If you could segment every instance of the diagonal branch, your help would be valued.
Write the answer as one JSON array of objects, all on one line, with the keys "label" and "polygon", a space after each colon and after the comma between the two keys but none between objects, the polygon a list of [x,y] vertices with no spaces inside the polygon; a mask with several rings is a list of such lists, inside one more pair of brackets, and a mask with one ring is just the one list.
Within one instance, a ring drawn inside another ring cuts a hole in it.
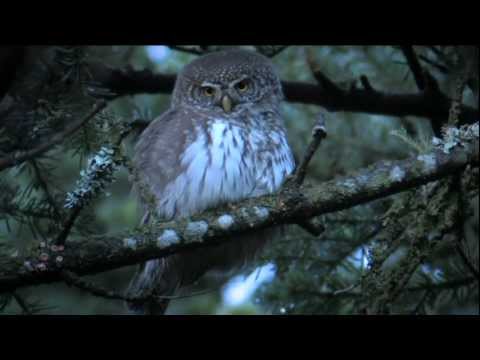
[{"label": "diagonal branch", "polygon": [[325,127],[325,119],[324,114],[320,113],[312,131],[312,137],[311,141],[308,146],[304,157],[295,172],[295,181],[298,186],[302,185],[304,181],[307,172],[307,168],[313,156],[320,145],[321,141],[326,137],[327,133]]},{"label": "diagonal branch", "polygon": [[383,161],[344,177],[337,178],[314,187],[287,186],[279,193],[246,200],[236,204],[235,209],[213,209],[188,219],[166,222],[157,222],[130,233],[116,236],[103,235],[87,237],[69,241],[60,257],[53,249],[32,250],[19,257],[11,257],[7,255],[0,256],[0,292],[9,291],[19,287],[62,280],[61,270],[68,270],[80,276],[106,271],[156,258],[165,257],[174,253],[184,252],[200,247],[210,246],[239,238],[230,236],[253,231],[279,224],[295,224],[301,220],[346,209],[413,188],[461,171],[469,164],[478,166],[479,158],[478,133],[473,141],[457,147],[448,154],[441,150],[399,161]]},{"label": "diagonal branch", "polygon": [[35,175],[40,186],[43,190],[46,199],[54,213],[55,216],[57,220],[61,219],[61,213],[59,208],[49,189],[49,187],[43,175],[39,165],[35,159],[33,159],[30,161],[33,167]]},{"label": "diagonal branch", "polygon": [[84,117],[66,126],[64,130],[51,136],[48,140],[40,144],[34,148],[26,151],[18,151],[0,158],[0,171],[10,167],[15,166],[25,161],[40,155],[63,141],[67,137],[75,132],[91,119],[99,112],[108,105],[105,101],[102,100],[95,104],[92,110]]},{"label": "diagonal branch", "polygon": [[425,90],[426,84],[424,72],[412,46],[408,45],[409,46],[402,46],[400,47],[404,55],[411,70],[418,88],[421,91]]},{"label": "diagonal branch", "polygon": [[[429,292],[446,290],[469,286],[476,282],[476,277],[464,277],[466,278],[461,278],[442,282],[408,287],[405,288],[404,291],[409,293],[413,293],[425,291]],[[299,291],[303,294],[306,294],[324,298],[359,298],[363,295],[359,292],[347,291]]]},{"label": "diagonal branch", "polygon": [[22,310],[23,314],[26,315],[32,315],[32,312],[29,308],[29,307],[25,301],[22,296],[15,292],[13,292],[12,295]]}]

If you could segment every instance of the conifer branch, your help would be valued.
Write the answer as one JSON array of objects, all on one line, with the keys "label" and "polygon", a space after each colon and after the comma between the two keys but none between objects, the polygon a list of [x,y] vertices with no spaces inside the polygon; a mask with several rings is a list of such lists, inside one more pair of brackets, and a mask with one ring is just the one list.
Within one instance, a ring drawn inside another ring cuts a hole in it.
[{"label": "conifer branch", "polygon": [[13,153],[4,155],[4,157],[0,158],[0,171],[10,167],[18,165],[27,160],[37,157],[63,141],[69,136],[79,129],[99,112],[107,106],[106,101],[101,100],[94,105],[92,110],[84,117],[66,126],[64,130],[51,136],[48,140],[27,151],[17,151]]},{"label": "conifer branch", "polygon": [[[452,149],[447,154],[440,148],[407,160],[380,162],[347,176],[328,181],[314,187],[286,186],[279,194],[272,194],[239,202],[233,210],[213,209],[184,220],[157,223],[126,235],[111,236],[103,235],[87,237],[69,242],[60,256],[54,252],[41,256],[33,251],[20,258],[0,257],[0,292],[9,291],[18,287],[61,280],[60,270],[67,270],[79,275],[94,274],[151,259],[158,258],[204,246],[209,246],[227,241],[236,237],[230,236],[253,231],[278,224],[294,224],[301,220],[345,209],[393,194],[410,189],[461,171],[469,164],[478,166],[478,134],[471,144],[465,143]],[[229,215],[233,221],[226,226],[218,217]]]},{"label": "conifer branch", "polygon": [[[371,85],[363,89],[352,89],[345,91],[341,89],[325,75],[317,71],[315,76],[323,84],[315,84],[303,82],[282,81],[283,88],[286,100],[290,102],[317,105],[324,107],[330,112],[343,111],[395,116],[414,116],[447,120],[451,101],[443,92],[421,92],[402,94],[389,93],[376,90],[372,91]],[[92,70],[97,88],[108,89],[113,95],[107,98],[112,99],[122,96],[144,93],[172,93],[176,77],[174,74],[156,74],[148,70],[135,70],[131,68],[119,69],[114,69],[98,64]],[[473,123],[480,118],[478,110],[468,106],[462,105],[460,109],[460,125]]]}]

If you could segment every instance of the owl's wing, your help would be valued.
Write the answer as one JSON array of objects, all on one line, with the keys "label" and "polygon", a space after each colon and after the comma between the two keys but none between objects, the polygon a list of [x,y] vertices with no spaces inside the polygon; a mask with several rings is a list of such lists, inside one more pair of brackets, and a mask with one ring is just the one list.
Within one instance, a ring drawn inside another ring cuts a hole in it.
[{"label": "owl's wing", "polygon": [[140,201],[144,207],[148,196],[154,196],[157,202],[163,198],[165,189],[168,183],[178,175],[181,170],[181,166],[179,156],[184,148],[187,135],[191,130],[192,124],[189,114],[181,110],[171,109],[166,112],[157,118],[143,131],[136,145],[133,160],[133,164],[135,169],[134,190]]}]

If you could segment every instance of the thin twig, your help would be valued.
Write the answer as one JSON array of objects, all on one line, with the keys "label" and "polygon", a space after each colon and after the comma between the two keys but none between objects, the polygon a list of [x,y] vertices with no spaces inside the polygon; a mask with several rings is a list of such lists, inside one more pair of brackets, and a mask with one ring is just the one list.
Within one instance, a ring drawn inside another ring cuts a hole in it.
[{"label": "thin twig", "polygon": [[430,290],[427,289],[422,297],[414,309],[411,314],[414,315],[420,314],[419,313],[421,308],[424,304],[430,294]]},{"label": "thin twig", "polygon": [[76,131],[95,116],[99,112],[107,106],[107,102],[105,100],[101,100],[94,105],[92,110],[83,118],[74,122],[66,127],[64,130],[51,136],[48,141],[40,144],[31,150],[25,151],[19,151],[10,154],[0,159],[0,171],[10,167],[15,166],[29,159],[31,159],[43,153],[64,140],[67,137]]},{"label": "thin twig", "polygon": [[308,146],[304,156],[294,175],[296,184],[301,186],[304,181],[306,174],[307,168],[314,154],[318,148],[321,143],[321,141],[325,138],[327,134],[325,126],[325,115],[322,113],[320,113],[314,126],[312,130],[312,137],[311,141]]},{"label": "thin twig", "polygon": [[57,204],[54,199],[49,190],[46,182],[42,175],[39,167],[35,159],[31,159],[30,161],[32,165],[37,179],[45,194],[47,201],[50,205],[53,210],[55,216],[57,220],[61,219],[61,214]]},{"label": "thin twig", "polygon": [[[468,277],[466,278],[458,279],[435,284],[430,284],[422,286],[417,286],[404,288],[403,292],[416,292],[427,291],[431,292],[433,291],[449,289],[453,289],[470,285],[477,280],[473,277]],[[356,298],[362,296],[361,292],[344,291],[340,290],[341,291],[307,291],[304,293],[311,295],[321,297],[330,298],[339,297],[352,298]]]},{"label": "thin twig", "polygon": [[448,123],[451,125],[457,126],[459,120],[459,116],[461,112],[461,108],[463,101],[463,94],[465,87],[467,84],[468,75],[467,74],[467,68],[455,76],[455,87],[453,96],[450,107],[449,114]]},{"label": "thin twig", "polygon": [[[322,139],[326,137],[325,121],[325,117],[323,113],[320,113],[314,126],[312,130],[312,139],[307,148],[306,152],[302,161],[296,171],[293,179],[296,185],[299,186],[303,184],[305,178],[308,165],[319,146],[322,140]],[[310,218],[306,220],[298,221],[297,224],[313,236],[317,237],[326,230],[322,224],[313,222]]]},{"label": "thin twig", "polygon": [[53,243],[58,246],[64,245],[67,238],[70,233],[73,226],[80,213],[83,208],[82,206],[76,206],[70,213],[62,228],[62,230]]},{"label": "thin twig", "polygon": [[453,289],[471,285],[478,280],[474,277],[469,277],[436,283],[424,285],[414,286],[405,288],[405,291],[410,292],[415,292],[427,290],[432,291],[449,289]]},{"label": "thin twig", "polygon": [[200,50],[195,48],[182,46],[174,45],[167,45],[170,49],[186,53],[197,55],[202,55],[207,52],[206,51]]},{"label": "thin twig", "polygon": [[442,73],[444,74],[448,74],[449,73],[449,69],[446,66],[434,61],[427,57],[427,56],[421,54],[417,57],[419,57],[419,59],[430,65],[434,67]]},{"label": "thin twig", "polygon": [[480,279],[480,275],[479,272],[470,261],[465,253],[462,248],[460,244],[456,244],[456,249],[461,258],[463,262],[472,274],[478,279]]},{"label": "thin twig", "polygon": [[21,308],[23,312],[23,314],[27,315],[31,315],[33,314],[26,303],[20,295],[17,294],[19,293],[13,292],[12,295],[18,304]]},{"label": "thin twig", "polygon": [[461,174],[455,174],[453,181],[454,181],[453,186],[454,185],[457,197],[457,203],[456,226],[456,239],[455,248],[457,252],[464,264],[471,273],[478,279],[480,279],[480,275],[479,272],[471,262],[468,257],[463,248],[464,241],[465,237],[464,225],[465,221],[465,213],[464,213],[466,205],[463,198],[463,190],[462,183]]},{"label": "thin twig", "polygon": [[411,70],[418,88],[422,91],[426,89],[426,82],[424,72],[420,64],[413,48],[413,46],[400,46],[401,49],[404,55]]},{"label": "thin twig", "polygon": [[359,286],[360,286],[360,283],[355,283],[357,284],[353,284],[343,289],[340,289],[333,292],[333,295],[337,296],[338,295],[344,293],[349,292],[353,290]]},{"label": "thin twig", "polygon": [[259,53],[270,58],[271,58],[277,55],[287,48],[288,46],[286,45],[282,45],[284,46],[267,46],[274,49],[266,49],[265,50],[266,46],[255,46],[255,47]]},{"label": "thin twig", "polygon": [[365,90],[373,93],[375,90],[370,83],[368,77],[365,75],[361,75],[360,78],[360,80]]},{"label": "thin twig", "polygon": [[173,300],[198,296],[217,291],[220,287],[203,291],[182,295],[173,295],[169,296],[163,295],[149,295],[141,297],[131,297],[120,294],[112,290],[106,289],[92,282],[84,280],[72,272],[71,271],[63,270],[61,276],[67,285],[73,286],[96,296],[108,299],[125,301],[130,302],[143,302],[154,299],[159,300]]}]

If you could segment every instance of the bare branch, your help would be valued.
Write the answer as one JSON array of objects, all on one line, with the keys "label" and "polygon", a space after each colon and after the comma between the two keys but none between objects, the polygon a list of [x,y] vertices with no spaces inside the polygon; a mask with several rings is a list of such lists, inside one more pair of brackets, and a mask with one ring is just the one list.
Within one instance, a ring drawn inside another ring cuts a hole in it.
[{"label": "bare branch", "polygon": [[325,126],[325,117],[323,113],[320,113],[316,122],[312,130],[312,137],[311,141],[308,146],[303,159],[295,172],[295,181],[297,185],[302,185],[306,175],[307,168],[314,154],[318,148],[321,143],[321,141],[325,138],[327,134]]},{"label": "bare branch", "polygon": [[255,47],[259,53],[263,54],[263,55],[271,58],[277,55],[288,47],[289,46],[283,45],[277,46],[271,45],[267,45],[269,46],[262,45],[264,46],[255,46]]},{"label": "bare branch", "polygon": [[197,48],[197,47],[188,46],[174,45],[167,45],[170,49],[178,51],[196,55],[201,55],[205,53],[206,52],[202,50]]},{"label": "bare branch", "polygon": [[108,290],[101,287],[97,285],[82,279],[70,271],[65,270],[60,272],[60,275],[67,285],[76,287],[80,289],[88,292],[96,296],[102,297],[108,299],[130,301],[140,300],[138,299],[131,299],[119,294],[112,290]]},{"label": "bare branch", "polygon": [[419,59],[428,64],[434,67],[442,73],[444,74],[448,74],[450,72],[448,68],[442,64],[439,63],[433,60],[432,60],[424,55],[421,54],[417,57],[419,57]]},{"label": "bare branch", "polygon": [[[416,286],[407,287],[403,290],[406,292],[413,293],[425,291],[431,292],[434,291],[438,291],[468,286],[476,282],[475,277],[465,277],[467,278],[456,279],[442,282]],[[351,289],[347,287],[346,291],[341,290],[339,291],[298,291],[302,293],[302,294],[311,295],[324,298],[360,298],[363,293],[350,291]],[[356,287],[355,285],[350,288]]]},{"label": "bare branch", "polygon": [[142,302],[153,299],[162,300],[167,299],[172,300],[202,295],[218,290],[218,288],[182,295],[160,296],[162,295],[150,295],[142,297],[131,297],[123,295],[110,289],[106,289],[98,285],[83,279],[69,271],[61,271],[61,276],[67,285],[76,287],[93,295],[107,299],[131,302]]},{"label": "bare branch", "polygon": [[[317,119],[312,131],[312,138],[307,148],[303,160],[297,168],[293,176],[293,180],[298,187],[303,184],[306,174],[308,165],[319,146],[323,138],[327,137],[326,136],[325,122],[324,113],[317,114]],[[297,224],[313,236],[317,237],[326,230],[323,225],[318,223],[314,223],[311,219],[303,219],[297,223]]]},{"label": "bare branch", "polygon": [[365,90],[371,92],[375,92],[375,90],[370,83],[368,77],[364,75],[362,75],[361,77],[360,75],[360,80]]},{"label": "bare branch", "polygon": [[[444,94],[438,91],[432,94],[423,92],[408,94],[396,94],[377,91],[373,92],[368,88],[351,91],[343,91],[323,74],[317,72],[317,78],[323,85],[316,84],[286,81],[282,82],[284,92],[287,101],[308,104],[313,104],[321,106],[332,112],[338,111],[357,112],[396,116],[415,116],[433,119],[447,119],[450,107],[450,99]],[[91,85],[106,89],[115,94],[107,97],[112,99],[117,97],[142,93],[172,93],[176,77],[172,74],[155,74],[148,70],[137,71],[130,68],[122,69],[112,69],[99,64],[92,68],[92,74],[97,83]],[[477,121],[480,116],[476,109],[463,105],[461,108],[460,125]]]},{"label": "bare branch", "polygon": [[416,82],[417,86],[421,91],[425,89],[426,85],[424,74],[424,70],[422,68],[414,51],[413,46],[402,46],[400,47],[405,57]]},{"label": "bare branch", "polygon": [[50,192],[47,184],[43,176],[40,168],[35,159],[31,159],[30,161],[34,169],[35,175],[40,185],[43,190],[46,199],[52,209],[57,220],[61,219],[61,213],[56,202]]}]

